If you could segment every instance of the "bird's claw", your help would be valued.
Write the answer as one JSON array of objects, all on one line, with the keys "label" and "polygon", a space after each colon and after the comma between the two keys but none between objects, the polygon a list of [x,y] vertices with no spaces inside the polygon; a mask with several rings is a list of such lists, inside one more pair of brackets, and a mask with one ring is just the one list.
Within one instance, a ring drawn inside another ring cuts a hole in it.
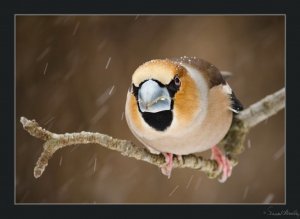
[{"label": "bird's claw", "polygon": [[230,162],[227,158],[216,145],[212,149],[212,154],[211,159],[215,159],[218,164],[218,166],[221,173],[222,171],[221,179],[220,177],[219,182],[223,183],[231,176],[232,170],[232,166]]},{"label": "bird's claw", "polygon": [[162,174],[166,175],[169,179],[171,177],[171,173],[173,168],[173,154],[171,153],[163,153],[163,154],[165,158],[166,163],[161,167],[161,170]]}]

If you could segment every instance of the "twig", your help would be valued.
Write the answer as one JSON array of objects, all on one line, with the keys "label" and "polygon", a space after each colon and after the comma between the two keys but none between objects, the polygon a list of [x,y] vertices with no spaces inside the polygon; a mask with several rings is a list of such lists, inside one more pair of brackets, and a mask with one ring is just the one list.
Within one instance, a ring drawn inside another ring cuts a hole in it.
[{"label": "twig", "polygon": [[258,102],[253,104],[249,107],[241,112],[237,117],[239,119],[243,121],[245,125],[251,128],[268,118],[275,114],[279,111],[285,107],[285,88],[283,88],[273,94],[267,96]]},{"label": "twig", "polygon": [[[21,117],[20,120],[25,130],[34,137],[39,138],[45,141],[43,146],[44,150],[38,160],[34,169],[34,177],[37,178],[41,176],[48,164],[49,160],[55,152],[59,149],[69,145],[84,144],[96,143],[112,150],[119,151],[123,155],[147,162],[156,166],[161,167],[166,163],[163,155],[151,154],[147,149],[135,145],[131,142],[127,140],[120,140],[104,134],[87,132],[58,134],[53,133],[39,126],[39,124],[34,120],[29,120],[25,117]],[[266,97],[243,111],[233,120],[232,125],[228,133],[220,143],[224,148],[228,157],[231,161],[233,165],[237,164],[235,156],[243,151],[245,138],[250,128],[273,115],[284,107],[285,93],[285,89],[284,88],[279,91]],[[201,170],[207,174],[210,178],[214,178],[221,174],[220,173],[216,160],[205,159],[195,155],[191,154],[182,156],[182,160],[178,160],[177,156],[174,159],[174,168],[189,168]]]}]

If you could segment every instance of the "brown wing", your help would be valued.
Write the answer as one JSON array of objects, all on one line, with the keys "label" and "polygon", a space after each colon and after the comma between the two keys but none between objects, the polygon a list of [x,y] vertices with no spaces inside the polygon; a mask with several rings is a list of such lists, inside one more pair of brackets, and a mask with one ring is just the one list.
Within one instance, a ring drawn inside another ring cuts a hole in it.
[{"label": "brown wing", "polygon": [[[171,60],[180,63],[190,64],[202,72],[204,76],[208,82],[209,86],[209,88],[220,85],[225,85],[227,84],[220,71],[212,64],[204,60],[200,59],[196,57],[188,57],[184,56],[184,57],[169,59]],[[236,97],[233,91],[229,96],[231,100],[231,106],[233,113],[237,113],[244,109],[241,103]]]},{"label": "brown wing", "polygon": [[196,57],[189,57],[183,56],[185,57],[175,58],[171,59],[172,61],[184,63],[189,64],[200,70],[204,75],[209,84],[210,89],[211,88],[218,85],[222,84],[225,85],[226,83],[220,72],[215,66],[208,62],[204,60],[200,59]]}]

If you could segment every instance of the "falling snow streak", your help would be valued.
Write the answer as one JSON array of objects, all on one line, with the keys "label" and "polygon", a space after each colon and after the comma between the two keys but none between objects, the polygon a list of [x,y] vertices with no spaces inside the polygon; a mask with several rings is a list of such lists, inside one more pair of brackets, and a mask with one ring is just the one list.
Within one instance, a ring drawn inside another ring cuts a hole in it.
[{"label": "falling snow streak", "polygon": [[98,177],[99,181],[100,181],[108,177],[109,175],[109,173],[110,175],[112,171],[112,167],[108,165],[101,165],[101,171],[99,171]]},{"label": "falling snow streak", "polygon": [[125,119],[124,118],[124,112],[122,112],[121,120]]},{"label": "falling snow streak", "polygon": [[115,86],[113,85],[110,90],[108,94],[109,95],[111,95],[113,91]]},{"label": "falling snow streak", "polygon": [[94,116],[91,120],[92,124],[94,124],[98,122],[108,111],[108,109],[109,107],[105,105],[106,106],[101,107],[100,109]]},{"label": "falling snow streak", "polygon": [[60,189],[60,193],[64,193],[67,192],[71,185],[74,181],[74,178],[72,178],[68,180],[60,187],[59,191]]},{"label": "falling snow streak", "polygon": [[75,146],[69,151],[72,152],[80,146],[78,145]]},{"label": "falling snow streak", "polygon": [[78,30],[80,23],[81,22],[77,22],[77,23],[73,31],[72,35],[75,36]]},{"label": "falling snow streak", "polygon": [[178,188],[179,186],[178,184],[171,192],[169,195],[169,197],[173,195]]},{"label": "falling snow streak", "polygon": [[112,93],[113,95],[114,84],[111,88],[107,88],[104,93],[103,93],[97,98],[96,103],[99,106],[103,105],[111,96]]},{"label": "falling snow streak", "polygon": [[97,159],[98,158],[95,158],[94,165],[94,174],[96,171]]},{"label": "falling snow streak", "polygon": [[109,65],[111,61],[111,57],[109,57],[108,61],[107,61],[105,69],[108,69]]},{"label": "falling snow streak", "polygon": [[62,159],[63,159],[61,155],[60,159],[59,164],[60,167],[62,164]]},{"label": "falling snow streak", "polygon": [[252,140],[248,139],[247,144],[247,145],[250,150],[251,146],[251,141]]},{"label": "falling snow streak", "polygon": [[243,199],[242,197],[243,200],[247,197],[249,189],[249,186],[246,186],[246,187],[243,194]]},{"label": "falling snow streak", "polygon": [[51,117],[51,118],[47,120],[44,124],[46,126],[47,125],[55,119],[55,117]]},{"label": "falling snow streak", "polygon": [[75,49],[71,51],[70,52],[67,57],[67,61],[71,63],[72,63],[69,70],[66,73],[64,77],[64,80],[69,80],[69,79],[73,74],[77,72],[79,67],[83,61],[84,58],[80,55],[78,50]]},{"label": "falling snow streak", "polygon": [[20,202],[24,202],[26,198],[27,198],[30,193],[30,192],[28,189],[24,194],[20,200]]},{"label": "falling snow streak", "polygon": [[280,159],[279,158],[283,156],[284,152],[284,147],[282,147],[273,155],[273,159],[276,160]]},{"label": "falling snow streak", "polygon": [[49,119],[44,123],[45,127],[47,127],[47,129],[51,129],[52,125],[53,127],[54,122],[53,122],[55,118],[56,117],[52,117]]},{"label": "falling snow streak", "polygon": [[47,47],[36,59],[36,61],[41,61],[50,51],[50,47]]},{"label": "falling snow streak", "polygon": [[47,62],[43,72],[44,76],[45,75],[48,67],[48,62]]},{"label": "falling snow streak", "polygon": [[190,178],[186,187],[186,189],[188,189],[191,183],[194,176],[193,174]]},{"label": "falling snow streak", "polygon": [[70,21],[71,17],[65,17],[63,20],[63,24],[65,24]]},{"label": "falling snow streak", "polygon": [[100,51],[106,44],[106,39],[104,40],[100,43],[99,44],[97,47],[97,50]]},{"label": "falling snow streak", "polygon": [[271,203],[274,198],[274,194],[271,193],[267,195],[263,202],[265,204]]}]

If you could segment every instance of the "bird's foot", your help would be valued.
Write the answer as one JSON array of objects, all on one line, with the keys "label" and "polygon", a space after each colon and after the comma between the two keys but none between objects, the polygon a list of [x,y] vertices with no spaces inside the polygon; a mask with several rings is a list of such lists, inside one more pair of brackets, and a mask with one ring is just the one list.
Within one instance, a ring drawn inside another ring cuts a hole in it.
[{"label": "bird's foot", "polygon": [[165,158],[166,164],[165,162],[164,166],[161,167],[161,172],[169,178],[171,177],[171,174],[173,166],[173,154],[171,153],[163,153],[163,154]]},{"label": "bird's foot", "polygon": [[232,166],[230,162],[227,158],[216,145],[212,149],[212,154],[211,159],[215,159],[218,164],[219,170],[222,171],[222,175],[220,179],[219,178],[219,182],[223,183],[224,182],[231,176],[232,170]]}]

